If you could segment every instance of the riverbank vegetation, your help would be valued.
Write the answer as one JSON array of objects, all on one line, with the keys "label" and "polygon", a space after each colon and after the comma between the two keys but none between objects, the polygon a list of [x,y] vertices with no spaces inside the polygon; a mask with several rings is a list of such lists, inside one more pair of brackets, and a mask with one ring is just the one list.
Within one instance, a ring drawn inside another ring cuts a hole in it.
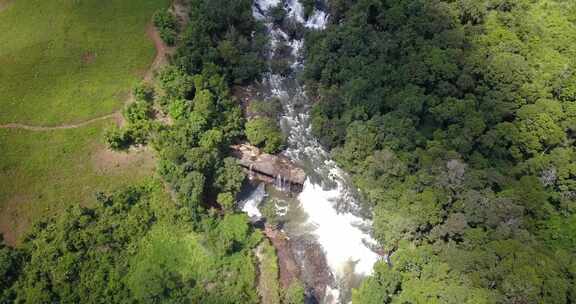
[{"label": "riverbank vegetation", "polygon": [[[229,155],[229,144],[244,138],[244,120],[241,109],[230,94],[230,85],[257,80],[264,61],[258,56],[266,37],[261,34],[261,25],[251,17],[251,1],[208,1],[192,0],[190,4],[190,23],[175,40],[177,50],[169,64],[158,72],[152,85],[138,85],[134,91],[134,100],[123,109],[124,125],[98,134],[114,150],[140,149],[145,145],[155,150],[159,177],[114,191],[101,192],[86,206],[74,205],[65,212],[35,222],[33,227],[17,250],[0,245],[0,272],[6,274],[0,284],[0,302],[33,303],[94,303],[98,302],[123,303],[259,303],[256,248],[262,241],[262,235],[250,225],[247,215],[237,213],[234,203],[245,178],[243,171]],[[277,280],[275,251],[268,245],[263,266],[272,280]],[[158,26],[170,28],[170,17],[155,15]],[[303,288],[290,295],[291,303],[303,297]],[[279,300],[282,294],[280,289],[271,289],[273,299]],[[268,283],[278,288],[278,281]]]},{"label": "riverbank vegetation", "polygon": [[282,111],[281,106],[278,100],[272,99],[267,101],[252,101],[247,110],[248,120],[245,129],[246,136],[249,142],[254,145],[263,149],[264,152],[269,153],[277,153],[284,147],[286,139],[285,139],[278,122]]},{"label": "riverbank vegetation", "polygon": [[576,303],[576,245],[573,238],[576,207],[576,150],[574,145],[576,125],[576,73],[574,39],[576,35],[576,5],[572,2],[552,0],[530,1],[483,0],[471,1],[368,0],[364,1],[330,1],[331,23],[326,31],[309,33],[306,46],[307,62],[305,74],[311,93],[319,97],[313,111],[313,129],[324,145],[331,148],[339,163],[352,174],[365,199],[374,209],[374,229],[376,238],[392,254],[390,267],[383,262],[376,266],[375,272],[354,294],[355,303]]},{"label": "riverbank vegetation", "polygon": [[[198,229],[192,229],[190,214],[172,203],[161,182],[153,181],[139,186],[134,186],[110,195],[100,194],[94,207],[88,208],[74,206],[58,217],[39,222],[28,236],[25,245],[17,250],[0,247],[0,263],[2,271],[8,275],[3,276],[2,303],[31,303],[90,303],[161,302],[165,301],[203,303],[256,303],[258,298],[254,288],[255,272],[251,251],[260,240],[262,235],[251,230],[244,215],[228,215],[217,221],[207,218],[198,223]],[[12,289],[4,288],[12,283]],[[224,277],[235,277],[231,281]]]}]

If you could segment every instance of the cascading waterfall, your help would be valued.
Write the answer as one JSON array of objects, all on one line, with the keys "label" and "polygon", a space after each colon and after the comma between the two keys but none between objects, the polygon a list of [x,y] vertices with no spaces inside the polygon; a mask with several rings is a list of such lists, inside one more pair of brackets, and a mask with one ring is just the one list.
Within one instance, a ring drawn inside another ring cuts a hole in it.
[{"label": "cascading waterfall", "polygon": [[240,206],[243,212],[245,212],[250,218],[254,219],[258,219],[262,217],[262,215],[259,209],[259,206],[266,197],[266,193],[264,184],[260,184],[247,198],[239,203]]},{"label": "cascading waterfall", "polygon": [[[292,75],[286,77],[268,72],[263,82],[265,89],[263,94],[270,98],[278,98],[282,103],[284,114],[281,123],[283,129],[288,135],[288,147],[284,154],[291,159],[305,167],[309,176],[317,177],[313,180],[309,178],[305,183],[302,191],[298,198],[301,208],[307,215],[307,225],[313,227],[312,234],[322,249],[335,281],[327,289],[324,303],[341,303],[350,299],[343,294],[349,294],[350,283],[343,282],[348,277],[355,277],[369,275],[374,264],[380,257],[369,248],[369,244],[375,244],[370,234],[366,232],[371,223],[358,215],[360,209],[352,188],[344,173],[312,135],[309,114],[309,104],[302,86],[294,75],[302,70],[303,62],[300,52],[303,46],[303,40],[291,39],[280,27],[274,26],[267,16],[267,12],[273,7],[282,3],[287,11],[288,17],[301,23],[307,28],[319,30],[324,28],[328,17],[325,12],[317,10],[307,20],[303,16],[303,8],[298,0],[254,0],[253,13],[255,18],[264,22],[268,29],[271,42],[269,59],[272,60],[273,52],[285,41],[292,49]],[[252,203],[244,204],[244,210],[251,216],[260,214]],[[282,188],[282,179],[280,176],[277,180],[278,187]],[[258,196],[262,195],[262,189],[258,188]]]}]

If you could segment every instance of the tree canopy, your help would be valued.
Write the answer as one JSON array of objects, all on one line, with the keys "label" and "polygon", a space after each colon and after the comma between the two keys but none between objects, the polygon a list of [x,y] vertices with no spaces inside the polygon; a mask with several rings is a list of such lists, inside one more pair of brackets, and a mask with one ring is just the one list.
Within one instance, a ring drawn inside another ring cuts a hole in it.
[{"label": "tree canopy", "polygon": [[572,14],[576,8],[573,2],[555,0],[523,1],[366,0],[360,1],[330,1],[331,20],[327,30],[307,33],[305,74],[310,94],[318,99],[312,112],[313,130],[323,144],[331,149],[338,162],[351,173],[365,200],[374,210],[374,234],[392,255],[390,268],[382,263],[353,295],[357,303],[574,303],[576,294],[573,270],[576,250],[569,236],[576,206],[574,128],[574,86],[576,26]]}]

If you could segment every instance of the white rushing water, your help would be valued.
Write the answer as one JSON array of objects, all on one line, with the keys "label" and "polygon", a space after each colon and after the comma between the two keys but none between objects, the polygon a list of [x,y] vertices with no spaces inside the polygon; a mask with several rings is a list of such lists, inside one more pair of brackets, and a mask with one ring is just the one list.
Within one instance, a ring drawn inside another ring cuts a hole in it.
[{"label": "white rushing water", "polygon": [[[355,275],[370,275],[373,267],[380,257],[365,244],[375,244],[369,233],[362,228],[369,227],[370,223],[359,216],[347,211],[359,209],[358,204],[353,195],[353,189],[347,179],[346,175],[312,135],[307,100],[303,87],[297,81],[295,76],[284,77],[269,73],[265,80],[270,96],[280,98],[284,111],[284,116],[281,122],[283,128],[288,134],[288,148],[284,153],[288,158],[305,165],[311,175],[317,176],[318,181],[308,178],[298,199],[301,207],[307,216],[308,225],[315,227],[312,232],[324,251],[329,268],[338,282],[346,275],[345,270],[350,268],[351,263],[355,265],[353,269]],[[266,18],[267,11],[282,2],[289,15],[309,29],[324,29],[328,18],[325,12],[317,10],[306,21],[303,15],[303,9],[298,0],[256,0],[253,11],[255,17],[265,23],[270,34],[272,52],[282,39],[291,46],[294,59],[291,66],[297,73],[302,67],[301,50],[304,42],[300,40],[289,41],[288,35]],[[326,299],[333,299],[331,303],[340,303],[341,286],[336,285],[328,288]],[[243,208],[249,215],[259,213],[254,211],[252,205],[246,203]]]},{"label": "white rushing water", "polygon": [[259,209],[260,205],[265,198],[266,197],[266,193],[264,184],[260,184],[249,196],[249,197],[239,203],[241,210],[247,214],[251,219],[255,220],[260,219],[262,215]]}]

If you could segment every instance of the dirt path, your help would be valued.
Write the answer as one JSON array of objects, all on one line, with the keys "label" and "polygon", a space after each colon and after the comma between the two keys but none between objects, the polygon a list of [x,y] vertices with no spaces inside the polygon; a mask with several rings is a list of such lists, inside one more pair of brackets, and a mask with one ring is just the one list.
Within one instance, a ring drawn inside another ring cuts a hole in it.
[{"label": "dirt path", "polygon": [[175,48],[167,46],[162,40],[159,33],[152,23],[147,25],[146,30],[147,35],[153,42],[155,46],[156,51],[156,55],[151,65],[145,73],[143,81],[147,83],[152,83],[154,77],[154,73],[160,69],[163,66],[168,63],[168,56],[174,53]]},{"label": "dirt path", "polygon": [[[167,47],[160,37],[159,33],[153,25],[150,22],[146,27],[146,35],[153,41],[156,51],[155,59],[145,73],[143,81],[147,83],[151,83],[157,70],[168,62],[168,56],[174,52],[174,48]],[[90,119],[82,122],[71,124],[65,124],[54,126],[36,126],[18,123],[12,123],[0,125],[0,129],[20,129],[39,132],[80,128],[102,120],[113,119],[120,126],[123,122],[123,118],[120,110],[113,113]],[[3,7],[4,1],[0,0],[0,12]],[[131,96],[126,102],[126,104],[133,101],[133,97]]]},{"label": "dirt path", "polygon": [[3,125],[0,125],[0,129],[21,129],[31,131],[48,131],[69,129],[73,129],[82,127],[96,122],[113,118],[119,123],[122,119],[122,114],[118,111],[113,113],[78,123],[74,124],[67,124],[49,127],[43,126],[34,126],[16,123],[12,123]]}]

